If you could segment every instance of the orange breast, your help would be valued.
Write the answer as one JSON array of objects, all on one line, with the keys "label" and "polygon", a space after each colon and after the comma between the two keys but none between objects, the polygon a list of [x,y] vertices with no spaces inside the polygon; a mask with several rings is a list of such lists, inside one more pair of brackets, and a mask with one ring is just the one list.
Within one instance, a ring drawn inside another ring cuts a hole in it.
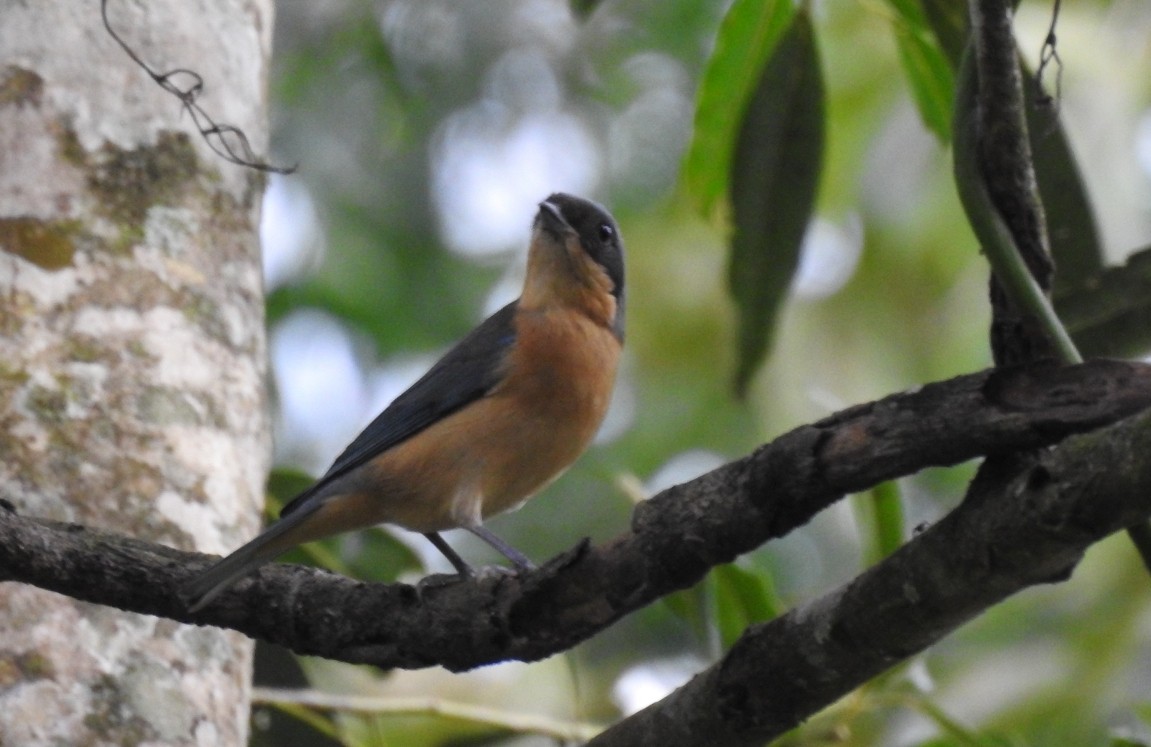
[{"label": "orange breast", "polygon": [[377,521],[393,523],[415,531],[426,532],[479,524],[483,519],[515,507],[547,485],[573,463],[595,435],[609,403],[620,352],[619,343],[609,331],[582,315],[553,309],[522,313],[517,318],[517,344],[508,363],[507,377],[495,391],[388,451],[365,470],[371,489],[349,499],[361,505],[370,502]]}]

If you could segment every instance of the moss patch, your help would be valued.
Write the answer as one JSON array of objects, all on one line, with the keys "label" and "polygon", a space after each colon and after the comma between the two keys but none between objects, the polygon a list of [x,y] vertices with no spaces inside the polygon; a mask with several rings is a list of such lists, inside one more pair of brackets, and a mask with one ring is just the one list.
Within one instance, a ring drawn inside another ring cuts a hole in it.
[{"label": "moss patch", "polygon": [[0,653],[0,692],[33,680],[51,678],[55,675],[50,661],[41,654],[33,651],[17,652],[7,650]]},{"label": "moss patch", "polygon": [[27,394],[26,404],[29,410],[36,415],[39,420],[50,423],[59,423],[64,421],[67,407],[67,398],[65,393],[58,390],[54,390],[39,386],[33,386]]},{"label": "moss patch", "polygon": [[38,74],[30,70],[13,65],[8,65],[0,69],[0,107],[7,106],[16,106],[21,107],[27,105],[38,106],[41,100],[44,86],[44,81]]},{"label": "moss patch", "polygon": [[0,219],[0,248],[48,270],[59,270],[71,265],[76,251],[75,238],[81,224],[77,221],[47,221],[25,216]]},{"label": "moss patch", "polygon": [[198,165],[194,150],[186,133],[163,131],[155,144],[127,150],[105,143],[89,172],[88,187],[98,199],[101,211],[120,224],[137,227],[142,226],[149,207],[156,204],[169,204],[174,202],[183,186],[197,174]]},{"label": "moss patch", "polygon": [[87,728],[107,740],[107,743],[129,746],[156,739],[155,731],[128,704],[128,695],[115,678],[104,674],[91,687],[91,701],[89,713],[84,717],[84,723]]}]

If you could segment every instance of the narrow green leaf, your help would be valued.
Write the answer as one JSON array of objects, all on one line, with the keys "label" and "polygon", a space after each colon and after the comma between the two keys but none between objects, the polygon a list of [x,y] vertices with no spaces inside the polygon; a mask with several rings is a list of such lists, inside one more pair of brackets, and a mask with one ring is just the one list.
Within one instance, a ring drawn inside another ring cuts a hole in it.
[{"label": "narrow green leaf", "polygon": [[951,61],[941,45],[920,0],[887,0],[895,12],[893,27],[901,62],[908,79],[916,105],[926,126],[944,142],[950,141],[950,125],[954,95],[954,71],[955,61]]},{"label": "narrow green leaf", "polygon": [[806,226],[813,212],[824,147],[824,88],[810,17],[804,10],[799,10],[765,66],[745,112],[736,142],[729,191],[734,225],[728,279],[739,314],[738,366],[735,380],[737,392],[743,393],[752,375],[766,356],[776,316],[797,264]]},{"label": "narrow green leaf", "polygon": [[903,544],[905,526],[902,502],[898,484],[892,481],[880,484],[871,490],[856,497],[854,503],[861,527],[865,564],[870,566],[889,556]]},{"label": "narrow green leaf", "polygon": [[683,184],[688,195],[706,217],[712,217],[723,200],[727,186],[735,134],[760,72],[795,13],[792,0],[736,0],[727,13],[717,35],[716,45],[702,78],[697,99],[693,136],[684,163]]},{"label": "narrow green leaf", "polygon": [[968,20],[967,11],[967,4],[953,0],[921,0],[925,21],[934,34],[953,71],[957,70],[966,44]]},{"label": "narrow green leaf", "polygon": [[750,571],[732,563],[715,567],[711,574],[714,583],[716,608],[716,621],[723,649],[727,650],[750,625],[772,619],[782,611],[783,607],[775,592],[774,586],[769,575]]},{"label": "narrow green leaf", "polygon": [[954,74],[946,56],[931,37],[922,30],[902,26],[896,28],[896,39],[902,65],[908,78],[916,105],[925,124],[943,142],[950,141],[951,133],[950,128],[954,94]]}]

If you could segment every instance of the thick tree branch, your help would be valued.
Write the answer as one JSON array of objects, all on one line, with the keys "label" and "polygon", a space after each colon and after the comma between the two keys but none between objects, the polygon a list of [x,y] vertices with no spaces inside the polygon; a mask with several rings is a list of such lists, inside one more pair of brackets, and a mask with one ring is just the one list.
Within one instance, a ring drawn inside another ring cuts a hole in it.
[{"label": "thick tree branch", "polygon": [[1151,506],[1151,413],[1145,412],[1106,429],[1070,438],[1040,456],[1027,470],[983,471],[961,506],[878,565],[838,589],[765,624],[750,627],[721,661],[663,700],[606,730],[589,744],[601,747],[682,744],[761,745],[789,730],[866,681],[924,649],[991,606],[1029,586],[1066,579],[1089,545],[1123,528],[1147,521]]},{"label": "thick tree branch", "polygon": [[188,615],[174,593],[178,585],[205,567],[211,558],[70,525],[41,521],[0,510],[0,579],[26,582],[88,601],[183,621],[232,628],[306,654],[389,667],[443,666],[456,671],[506,659],[536,660],[566,649],[600,631],[624,615],[668,593],[694,584],[709,570],[799,526],[843,495],[927,467],[1054,444],[1070,434],[1100,427],[1151,405],[1151,365],[1097,361],[1069,368],[1039,365],[968,375],[855,407],[791,432],[742,459],[656,496],[637,507],[630,530],[603,546],[578,545],[536,571],[521,576],[495,575],[473,581],[425,585],[420,592],[408,585],[366,584],[307,567],[268,565],[196,615]]}]

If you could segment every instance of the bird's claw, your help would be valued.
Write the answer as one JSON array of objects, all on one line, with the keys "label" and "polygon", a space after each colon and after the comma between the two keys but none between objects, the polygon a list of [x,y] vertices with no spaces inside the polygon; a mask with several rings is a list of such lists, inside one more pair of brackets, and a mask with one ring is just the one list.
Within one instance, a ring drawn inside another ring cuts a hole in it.
[{"label": "bird's claw", "polygon": [[441,573],[431,574],[422,578],[416,583],[415,588],[418,596],[422,597],[425,592],[448,587],[463,582],[469,581],[486,582],[516,576],[531,568],[512,568],[504,566],[494,565],[475,568],[469,568],[469,573]]}]

